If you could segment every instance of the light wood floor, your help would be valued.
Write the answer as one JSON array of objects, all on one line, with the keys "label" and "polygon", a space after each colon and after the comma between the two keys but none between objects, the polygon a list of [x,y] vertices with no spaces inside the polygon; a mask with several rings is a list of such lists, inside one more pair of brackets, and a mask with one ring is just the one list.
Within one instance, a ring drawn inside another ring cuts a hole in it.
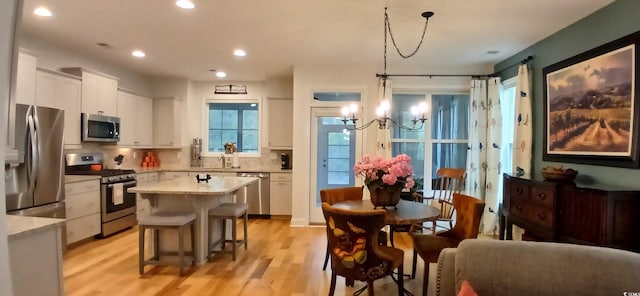
[{"label": "light wood floor", "polygon": [[[231,260],[231,254],[219,254],[206,264],[192,268],[184,277],[179,277],[176,267],[147,266],[143,276],[138,275],[138,236],[137,227],[107,238],[87,242],[71,248],[64,257],[64,282],[66,295],[249,295],[327,295],[330,281],[330,266],[326,271],[322,271],[326,242],[325,226],[319,227],[291,228],[288,220],[273,220],[257,219],[249,221],[249,250],[241,248],[235,262]],[[405,250],[405,273],[409,273],[411,268],[411,241],[409,236],[403,233],[395,235],[395,246]],[[376,281],[374,285],[376,295],[397,295],[397,287],[390,277]],[[419,296],[422,286],[422,262],[419,258],[417,279],[405,279],[405,288]],[[355,288],[345,287],[343,278],[338,277],[335,295],[351,295],[358,288],[362,287],[364,283],[356,282]]]}]

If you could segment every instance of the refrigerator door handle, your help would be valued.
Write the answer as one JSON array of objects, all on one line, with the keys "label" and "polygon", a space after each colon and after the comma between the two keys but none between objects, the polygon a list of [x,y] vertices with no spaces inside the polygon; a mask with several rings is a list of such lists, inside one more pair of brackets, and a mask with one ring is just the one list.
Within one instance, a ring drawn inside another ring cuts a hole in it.
[{"label": "refrigerator door handle", "polygon": [[35,165],[34,176],[36,176],[35,180],[36,184],[38,182],[38,178],[37,177],[39,174],[40,160],[40,156],[42,152],[40,141],[40,129],[39,118],[37,110],[37,108],[33,108],[34,116],[33,114],[34,122],[34,127],[33,132],[35,141],[33,145],[35,149],[36,153],[34,153],[34,160]]},{"label": "refrigerator door handle", "polygon": [[36,142],[37,142],[35,130],[35,124],[34,120],[33,115],[29,114],[27,116],[27,130],[28,134],[27,139],[27,149],[29,149],[29,153],[26,160],[27,166],[27,173],[29,180],[29,189],[34,190],[35,186],[37,167],[37,151]]}]

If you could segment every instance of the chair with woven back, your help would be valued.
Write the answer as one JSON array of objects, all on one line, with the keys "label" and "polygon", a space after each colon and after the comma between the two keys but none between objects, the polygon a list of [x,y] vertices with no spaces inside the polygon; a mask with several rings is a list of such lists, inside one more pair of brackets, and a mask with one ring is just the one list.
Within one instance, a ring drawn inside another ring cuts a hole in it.
[{"label": "chair with woven back", "polygon": [[[432,181],[433,195],[426,197],[419,193],[408,194],[406,199],[412,199],[413,201],[423,203],[426,199],[430,205],[440,209],[440,214],[436,220],[424,222],[420,228],[412,228],[420,233],[424,229],[429,230],[434,234],[439,226],[443,230],[451,229],[452,225],[452,219],[454,212],[454,208],[452,202],[452,197],[454,193],[460,193],[463,189],[466,178],[466,173],[464,169],[458,168],[441,168],[436,171],[436,178]],[[394,246],[394,232],[408,232],[411,227],[404,225],[390,226],[390,241],[392,246]],[[443,225],[438,225],[438,221],[448,222],[448,228]],[[425,226],[424,223],[431,223],[431,226]]]},{"label": "chair with woven back", "polygon": [[[403,274],[403,262],[404,252],[399,249],[378,244],[378,237],[380,229],[385,226],[385,219],[386,211],[381,209],[364,211],[352,211],[333,207],[327,203],[323,203],[322,208],[327,224],[326,228],[328,244],[331,251],[331,280],[329,296],[333,295],[335,291],[336,279],[339,274],[347,279],[367,282],[368,295],[374,295],[373,281],[390,275],[397,269],[398,274]],[[404,295],[403,279],[399,279],[397,283],[398,287],[398,295]]]},{"label": "chair with woven back", "polygon": [[431,234],[422,234],[414,232],[410,232],[413,241],[414,249],[414,260],[412,266],[412,277],[415,278],[416,268],[416,253],[424,260],[423,289],[423,295],[426,295],[427,290],[429,267],[429,262],[436,263],[440,252],[445,248],[453,248],[457,247],[459,243],[465,239],[477,238],[480,222],[485,204],[483,201],[470,196],[458,193],[453,193],[453,203],[456,213],[455,225],[449,230],[443,232]]},{"label": "chair with woven back", "polygon": [[[438,232],[438,226],[444,230],[452,229],[453,225],[452,220],[455,209],[453,205],[452,200],[454,194],[461,193],[464,188],[466,177],[466,171],[462,168],[439,168],[436,172],[436,178],[433,182],[433,190],[434,192],[432,196],[416,196],[416,199],[423,201],[425,200],[429,201],[431,206],[437,207],[440,211],[440,215],[436,220],[424,223],[432,223],[431,227],[423,227],[429,229],[434,233]],[[439,224],[436,222],[444,222],[448,224],[448,226]]]}]

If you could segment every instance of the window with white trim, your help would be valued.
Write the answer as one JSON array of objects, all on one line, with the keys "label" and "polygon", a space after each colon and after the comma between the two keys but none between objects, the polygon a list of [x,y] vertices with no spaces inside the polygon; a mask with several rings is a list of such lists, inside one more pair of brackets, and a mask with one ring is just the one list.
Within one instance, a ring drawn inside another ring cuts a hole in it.
[{"label": "window with white trim", "polygon": [[438,168],[444,167],[465,168],[466,164],[468,140],[469,94],[464,92],[438,93],[432,93],[410,94],[394,93],[392,97],[391,109],[392,119],[406,126],[411,126],[410,106],[425,102],[431,112],[423,127],[417,130],[406,130],[393,126],[391,130],[392,155],[405,154],[411,157],[416,179],[422,184],[425,190],[431,189],[432,180]]},{"label": "window with white trim", "polygon": [[230,142],[235,144],[240,153],[259,153],[260,128],[259,113],[259,103],[255,102],[237,103],[239,102],[218,102],[214,101],[207,103],[208,110],[207,115],[207,136],[206,151],[215,153],[219,152],[224,154],[225,150],[224,144]]},{"label": "window with white trim", "polygon": [[503,81],[502,91],[500,95],[501,104],[502,126],[501,153],[500,157],[501,165],[501,173],[511,173],[513,162],[513,151],[514,143],[515,113],[516,91],[516,77]]}]

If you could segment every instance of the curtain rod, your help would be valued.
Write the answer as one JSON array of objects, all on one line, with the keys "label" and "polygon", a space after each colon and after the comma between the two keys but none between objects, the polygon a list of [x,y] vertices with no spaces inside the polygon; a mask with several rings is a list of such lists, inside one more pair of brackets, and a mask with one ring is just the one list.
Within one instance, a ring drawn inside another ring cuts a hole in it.
[{"label": "curtain rod", "polygon": [[495,72],[489,75],[493,76],[497,76],[501,73],[508,69],[510,69],[517,66],[526,64],[531,61],[533,60],[533,56],[527,56],[527,57],[518,63],[515,63],[506,67],[501,70]]},{"label": "curtain rod", "polygon": [[380,78],[380,77],[384,78],[393,77],[426,77],[430,78],[435,77],[459,77],[482,78],[489,78],[497,76],[504,71],[513,67],[528,63],[529,61],[533,60],[533,56],[528,56],[518,63],[513,64],[503,69],[493,73],[489,74],[380,74],[376,73],[376,77]]}]

